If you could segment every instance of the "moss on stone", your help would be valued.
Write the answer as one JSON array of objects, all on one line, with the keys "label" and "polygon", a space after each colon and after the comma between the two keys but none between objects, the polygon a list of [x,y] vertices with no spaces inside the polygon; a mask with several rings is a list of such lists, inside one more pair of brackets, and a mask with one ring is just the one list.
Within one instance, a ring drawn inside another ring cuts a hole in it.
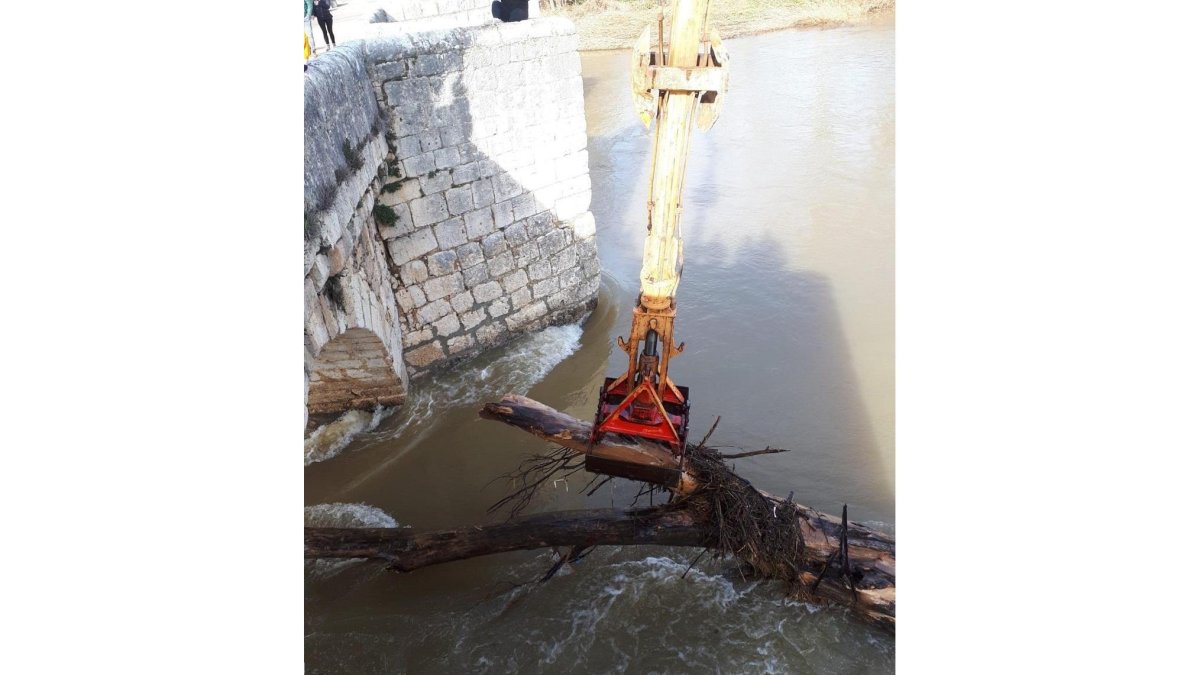
[{"label": "moss on stone", "polygon": [[388,226],[393,225],[398,219],[398,215],[393,208],[381,203],[376,203],[373,210],[373,214],[376,220],[377,224]]},{"label": "moss on stone", "polygon": [[328,299],[331,306],[340,312],[345,313],[345,301],[343,284],[344,272],[329,278],[324,289],[325,294]]},{"label": "moss on stone", "polygon": [[363,159],[360,150],[352,146],[350,142],[347,140],[342,143],[342,151],[347,164],[351,170],[356,171],[363,166]]}]

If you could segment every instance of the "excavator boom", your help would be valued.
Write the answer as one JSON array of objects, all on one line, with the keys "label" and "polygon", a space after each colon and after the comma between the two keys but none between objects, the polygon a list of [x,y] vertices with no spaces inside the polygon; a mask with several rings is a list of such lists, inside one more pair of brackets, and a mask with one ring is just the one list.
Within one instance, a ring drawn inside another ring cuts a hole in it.
[{"label": "excavator boom", "polygon": [[[710,0],[674,0],[668,41],[664,31],[664,16],[660,13],[657,27],[647,27],[635,45],[632,64],[635,105],[644,125],[657,122],[650,176],[647,233],[643,253],[639,294],[628,340],[618,338],[618,346],[629,355],[626,373],[606,380],[601,390],[592,437],[593,444],[607,432],[640,437],[670,446],[682,460],[687,434],[690,408],[688,387],[677,386],[668,375],[670,359],[682,353],[684,345],[674,342],[675,296],[683,269],[683,243],[680,220],[683,185],[693,126],[706,130],[714,124],[727,83],[727,55],[718,35],[706,25]],[[605,458],[596,446],[587,456],[588,468],[595,472],[639,478],[645,467],[625,467],[612,458]]]}]

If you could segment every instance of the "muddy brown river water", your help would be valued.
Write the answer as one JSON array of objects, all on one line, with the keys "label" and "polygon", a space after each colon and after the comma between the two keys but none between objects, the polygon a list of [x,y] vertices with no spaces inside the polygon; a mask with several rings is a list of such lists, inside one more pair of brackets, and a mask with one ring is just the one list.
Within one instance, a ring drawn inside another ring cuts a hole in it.
[{"label": "muddy brown river water", "polygon": [[[685,267],[678,295],[677,337],[687,342],[686,353],[671,362],[673,379],[692,388],[693,433],[698,437],[721,415],[712,443],[758,449],[770,444],[792,452],[738,460],[735,468],[759,487],[831,513],[847,502],[851,517],[894,533],[894,29],[875,26],[814,31],[787,31],[727,41],[732,58],[731,89],[715,129],[693,135],[684,200]],[[600,549],[546,583],[527,585],[554,561],[547,551],[495,555],[398,576],[369,563],[309,561],[305,571],[305,659],[309,673],[545,672],[550,673],[874,673],[894,670],[894,638],[863,626],[843,610],[784,600],[775,584],[743,580],[725,563],[704,560],[684,579],[679,578],[696,552],[655,546]],[[542,447],[527,435],[476,417],[480,404],[513,390],[590,420],[601,379],[624,368],[614,337],[626,334],[638,284],[652,133],[637,121],[630,102],[628,52],[583,55],[590,162],[603,280],[599,306],[583,325],[553,327],[413,387],[409,404],[345,447],[306,455],[305,514],[307,524],[440,528],[486,521],[485,509],[509,488],[491,480],[514,468],[526,454]],[[637,486],[621,480],[586,498],[574,479],[556,484],[535,503],[536,510],[629,505]]]}]

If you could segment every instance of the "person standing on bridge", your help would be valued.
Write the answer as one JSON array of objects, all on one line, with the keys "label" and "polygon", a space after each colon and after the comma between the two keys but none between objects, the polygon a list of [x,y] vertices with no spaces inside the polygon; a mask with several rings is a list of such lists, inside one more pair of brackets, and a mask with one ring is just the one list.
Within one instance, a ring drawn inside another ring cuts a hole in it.
[{"label": "person standing on bridge", "polygon": [[304,0],[304,28],[306,37],[307,49],[311,51],[316,48],[315,38],[312,27],[313,9],[313,0]]},{"label": "person standing on bridge", "polygon": [[327,50],[332,46],[336,47],[336,39],[332,28],[333,19],[329,0],[316,0],[313,12],[317,19]]}]

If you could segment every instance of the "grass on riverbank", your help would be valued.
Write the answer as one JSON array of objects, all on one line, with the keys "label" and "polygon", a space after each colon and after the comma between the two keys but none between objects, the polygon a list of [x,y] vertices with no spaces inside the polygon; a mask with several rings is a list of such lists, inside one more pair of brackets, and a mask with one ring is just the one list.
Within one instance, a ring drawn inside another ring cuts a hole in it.
[{"label": "grass on riverbank", "polygon": [[[894,17],[895,0],[712,0],[709,22],[725,38],[793,27],[829,27],[887,20]],[[558,0],[563,5],[556,10],[547,6],[551,3],[542,0],[543,14],[565,16],[573,20],[580,34],[580,50],[629,49],[645,26],[655,23],[660,4],[658,0]],[[671,0],[662,0],[669,14]]]}]

